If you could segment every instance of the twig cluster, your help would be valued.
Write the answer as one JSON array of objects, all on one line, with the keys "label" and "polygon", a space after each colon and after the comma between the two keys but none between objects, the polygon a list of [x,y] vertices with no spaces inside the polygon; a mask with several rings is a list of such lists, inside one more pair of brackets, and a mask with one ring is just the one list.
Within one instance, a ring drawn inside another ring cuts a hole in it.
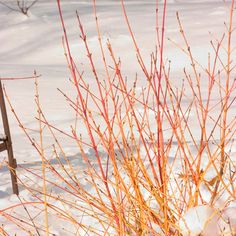
[{"label": "twig cluster", "polygon": [[[77,18],[80,37],[84,45],[93,78],[92,85],[87,79],[84,73],[77,66],[73,58],[63,14],[59,0],[57,0],[61,22],[64,34],[63,45],[72,84],[77,95],[73,97],[59,90],[75,113],[75,120],[70,132],[66,132],[48,122],[41,107],[37,80],[35,86],[39,141],[32,137],[14,110],[10,100],[7,96],[12,111],[21,127],[41,158],[41,168],[23,166],[18,167],[25,173],[27,181],[19,177],[19,181],[29,192],[36,201],[26,201],[2,210],[2,215],[22,229],[27,228],[32,231],[43,232],[47,235],[53,234],[49,224],[49,218],[71,225],[64,231],[76,235],[181,235],[179,223],[186,211],[193,207],[204,204],[212,206],[223,196],[227,196],[222,208],[235,199],[235,164],[231,152],[236,131],[236,119],[230,112],[235,100],[236,81],[233,75],[234,66],[232,59],[233,48],[232,43],[234,1],[232,1],[229,17],[229,24],[226,34],[219,40],[210,42],[215,54],[209,55],[207,68],[203,67],[194,57],[182,23],[177,13],[177,19],[184,46],[176,45],[188,56],[191,64],[191,71],[183,70],[184,81],[181,86],[175,87],[170,76],[171,64],[164,62],[165,36],[165,22],[167,1],[163,1],[162,8],[156,3],[156,20],[157,50],[151,54],[150,65],[146,65],[140,50],[126,12],[124,1],[121,0],[121,4],[130,35],[133,41],[138,63],[143,73],[141,78],[146,80],[145,86],[138,90],[137,85],[140,77],[136,77],[132,85],[127,82],[120,59],[116,54],[111,41],[107,40],[105,48],[101,35],[95,0],[93,6],[102,64],[104,69],[105,78],[101,76],[96,67],[83,24],[77,12]],[[68,157],[57,136],[58,132],[76,144],[80,154],[74,158]],[[18,218],[8,213],[10,210],[19,208],[23,204],[28,213],[30,207],[39,212],[38,217],[44,216],[44,224],[37,224],[37,217],[33,218],[26,214]],[[46,131],[51,134],[54,144],[46,147],[43,138]],[[221,228],[223,234],[234,234],[234,228]],[[215,175],[210,180],[205,177],[212,168]],[[191,127],[192,122],[197,123],[199,128],[196,133]],[[210,200],[204,197],[203,191],[210,193]],[[221,53],[225,53],[227,57],[225,62],[221,57]],[[81,128],[86,129],[86,137],[82,135]],[[213,94],[218,94],[219,99],[212,99]],[[50,155],[44,151],[47,147],[51,150]],[[80,164],[74,165],[75,160]],[[203,83],[203,79],[208,83]]]},{"label": "twig cluster", "polygon": [[35,0],[30,3],[29,3],[25,0],[16,0],[15,4],[17,5],[15,7],[10,5],[11,4],[1,1],[0,0],[0,4],[6,7],[12,11],[16,11],[21,13],[27,16],[28,16],[28,13],[29,9],[33,7],[38,1],[39,0]]}]

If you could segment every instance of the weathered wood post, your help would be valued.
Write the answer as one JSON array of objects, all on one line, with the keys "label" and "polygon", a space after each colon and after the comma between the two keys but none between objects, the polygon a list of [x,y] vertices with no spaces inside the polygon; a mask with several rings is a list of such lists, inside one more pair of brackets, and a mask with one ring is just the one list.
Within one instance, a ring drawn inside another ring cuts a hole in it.
[{"label": "weathered wood post", "polygon": [[17,165],[15,157],[14,159],[12,144],[11,138],[9,125],[8,121],[7,114],[4,97],[1,79],[0,81],[0,106],[2,118],[3,125],[4,131],[4,136],[0,138],[0,152],[4,151],[6,150],[8,154],[8,158],[9,166],[11,177],[13,193],[17,195],[19,194],[18,184],[17,182],[16,169]]}]

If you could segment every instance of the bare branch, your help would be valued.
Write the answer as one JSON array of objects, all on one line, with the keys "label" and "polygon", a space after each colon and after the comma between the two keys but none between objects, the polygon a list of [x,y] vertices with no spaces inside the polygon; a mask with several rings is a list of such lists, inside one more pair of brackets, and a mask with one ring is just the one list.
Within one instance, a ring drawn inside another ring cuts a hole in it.
[{"label": "bare branch", "polygon": [[36,0],[32,2],[27,8],[27,10],[34,6],[38,1],[39,0]]},{"label": "bare branch", "polygon": [[28,15],[28,10],[35,5],[38,1],[39,0],[34,0],[31,4],[27,5],[27,2],[24,0],[16,0],[16,2],[17,8],[15,8],[6,3],[2,1],[0,1],[0,4],[4,6],[13,11],[21,12],[22,14],[27,15]]},{"label": "bare branch", "polygon": [[1,1],[0,0],[0,4],[4,6],[13,11],[18,11],[19,13],[19,10],[12,7],[5,3]]}]

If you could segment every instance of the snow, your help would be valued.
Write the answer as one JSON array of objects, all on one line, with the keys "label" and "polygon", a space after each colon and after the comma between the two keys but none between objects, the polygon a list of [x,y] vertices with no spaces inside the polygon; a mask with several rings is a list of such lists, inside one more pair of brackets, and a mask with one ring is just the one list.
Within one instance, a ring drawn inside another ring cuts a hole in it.
[{"label": "snow", "polygon": [[[63,34],[60,23],[56,1],[41,0],[30,11],[28,17],[0,5],[0,40],[1,44],[0,55],[1,78],[8,77],[21,77],[33,75],[34,70],[41,75],[39,82],[40,97],[43,110],[49,122],[66,132],[71,133],[70,125],[74,123],[74,115],[67,102],[57,89],[61,89],[72,98],[76,94],[69,80],[69,76],[61,40]],[[207,65],[208,53],[214,52],[209,42],[212,38],[220,38],[225,29],[224,21],[228,20],[228,11],[231,1],[211,0],[173,0],[168,2],[167,8],[166,37],[166,48],[164,57],[171,61],[171,74],[174,78],[173,83],[177,85],[182,84],[182,69],[190,67],[189,59],[171,41],[181,45],[183,42],[180,35],[175,13],[178,11],[191,45],[192,53],[203,65]],[[141,77],[142,73],[136,62],[136,56],[132,42],[127,29],[119,1],[111,0],[100,0],[96,3],[103,41],[105,47],[107,37],[111,41],[114,49],[121,59],[123,68],[128,78],[134,78],[136,73]],[[77,9],[83,22],[98,73],[104,76],[101,64],[92,5],[92,0],[82,1],[62,0],[62,9],[68,31],[72,53],[81,69],[90,78],[91,74],[82,42],[79,38],[79,31],[75,13]],[[218,235],[224,223],[227,231],[230,224],[225,224],[226,220],[230,219],[232,227],[236,227],[235,206],[224,208],[221,213],[221,204],[215,209],[207,205],[194,207],[185,212],[180,221],[180,228],[183,235]],[[150,54],[155,48],[155,1],[136,1],[126,1],[127,13],[146,63],[150,62]],[[22,121],[29,129],[29,134],[36,138],[38,134],[35,130],[39,127],[35,118],[37,114],[34,100],[35,88],[34,81],[26,80],[19,81],[4,81],[7,93],[16,112]],[[23,168],[19,169],[19,174],[23,180],[27,181],[24,168],[32,168],[36,173],[40,173],[41,164],[40,157],[24,135],[8,106],[8,114],[12,137],[15,158]],[[0,153],[0,210],[19,203],[19,199],[11,194],[11,185],[10,176],[6,167],[6,153]],[[69,225],[63,225],[62,220],[55,216],[50,218],[52,232],[56,235],[73,235],[77,228]],[[78,165],[78,158],[72,159],[81,156],[76,145],[58,131],[58,138],[65,148],[66,155],[71,156],[73,165]],[[5,225],[4,229],[13,235],[16,231],[19,235],[25,235],[12,223],[8,221],[1,215],[0,222]],[[44,151],[50,156],[53,141],[49,133],[45,133],[44,141],[48,147]],[[21,189],[20,196],[29,202],[32,198],[27,190]],[[213,170],[206,174],[206,179],[210,181],[215,172]],[[193,119],[191,126],[196,134],[199,129]],[[203,187],[205,199],[209,202],[209,191]],[[177,145],[170,151],[170,158],[174,157]],[[18,213],[26,214],[21,207],[14,210]],[[81,134],[86,137],[86,130],[81,126]],[[235,146],[230,149],[232,155],[236,156]],[[138,85],[139,90],[145,82],[140,79]],[[148,111],[151,118],[155,115],[152,111]],[[39,217],[39,222],[43,222],[43,215]],[[37,184],[41,185],[42,180],[37,180]],[[128,83],[132,84],[134,80],[130,79]],[[57,166],[57,161],[53,160],[54,165]],[[62,194],[61,190],[57,189],[58,193]],[[79,163],[82,168],[84,163]],[[221,59],[225,59],[223,53]],[[142,107],[138,110],[142,113]],[[36,175],[31,179],[37,179]],[[88,217],[92,225],[93,221]],[[208,162],[202,164],[207,166]],[[33,184],[30,180],[28,184]]]},{"label": "snow", "polygon": [[[5,43],[0,49],[1,71],[1,77],[18,76],[27,76],[32,75],[34,70],[41,74],[40,83],[40,91],[42,106],[49,121],[53,121],[56,125],[60,125],[67,130],[74,117],[70,108],[65,114],[64,107],[68,107],[63,96],[58,92],[57,88],[65,89],[68,94],[73,94],[73,89],[68,80],[68,72],[61,42],[62,32],[56,2],[40,1],[30,12],[30,18],[16,12],[12,12],[1,5],[1,18],[0,41]],[[213,33],[214,37],[218,37],[225,30],[223,22],[227,15],[227,4],[220,1],[197,1],[176,1],[168,6],[166,37],[181,44],[175,13],[178,10],[191,43],[193,55],[203,63],[207,64],[207,52],[212,51],[209,41],[211,37],[208,32],[209,28]],[[141,73],[137,63],[133,63],[136,59],[131,40],[129,36],[121,10],[119,1],[98,1],[98,12],[103,38],[109,38],[122,60],[123,68],[129,78],[133,78],[136,72]],[[62,7],[69,33],[70,42],[76,59],[87,74],[89,70],[86,55],[79,37],[79,32],[75,14],[75,9],[79,10],[88,38],[88,42],[91,48],[98,71],[100,70],[99,49],[96,45],[96,32],[91,1],[74,2],[70,0],[62,3]],[[141,46],[141,53],[149,64],[149,54],[155,49],[155,15],[154,4],[151,0],[144,3],[140,1],[127,1],[127,11],[138,42]],[[19,115],[30,128],[34,129],[36,110],[34,105],[34,82],[28,81],[11,81],[4,82],[8,94],[12,101],[16,112],[20,111]],[[166,41],[165,57],[172,61],[178,60],[178,63],[172,63],[172,74],[179,78],[183,67],[190,65],[188,58],[170,42]],[[22,144],[25,151],[31,152],[32,148],[26,141],[13,116],[9,114],[10,123],[14,132],[12,133],[15,153],[22,152]],[[29,155],[21,154],[17,161],[28,161],[24,157]],[[219,17],[213,15],[219,11],[223,14]]]},{"label": "snow", "polygon": [[215,210],[210,207],[206,205],[204,206],[200,206],[194,207],[189,209],[184,216],[182,221],[180,221],[180,224],[181,232],[184,236],[193,235],[191,236],[196,236],[200,234],[203,235],[209,235],[209,231],[212,235],[218,235],[217,223],[216,214]]},{"label": "snow", "polygon": [[201,235],[205,236],[214,235],[227,235],[235,231],[236,224],[235,220],[235,216],[236,208],[227,206],[221,213],[219,209],[215,209],[207,205],[199,205],[188,210],[180,221],[180,230],[183,236],[187,236],[189,235],[194,236]]}]

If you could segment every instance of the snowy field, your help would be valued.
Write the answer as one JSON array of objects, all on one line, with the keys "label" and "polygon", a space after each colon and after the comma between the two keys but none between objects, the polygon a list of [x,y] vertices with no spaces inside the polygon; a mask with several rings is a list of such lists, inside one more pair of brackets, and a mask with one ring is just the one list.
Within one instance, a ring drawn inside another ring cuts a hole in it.
[{"label": "snowy field", "polygon": [[[43,111],[49,123],[66,132],[71,133],[71,127],[74,123],[75,115],[65,98],[58,90],[60,89],[71,97],[75,96],[75,90],[69,80],[70,75],[67,66],[62,43],[62,37],[63,33],[59,16],[56,0],[39,0],[29,12],[29,17],[0,5],[0,40],[1,44],[0,51],[0,77],[25,77],[33,75],[35,69],[40,76],[38,80],[40,97]],[[180,34],[176,15],[178,11],[194,56],[204,67],[208,67],[208,54],[214,52],[209,41],[221,38],[226,29],[224,23],[228,24],[231,1],[211,0],[167,0],[166,35],[164,58],[171,61],[171,67],[170,76],[175,86],[180,86],[184,77],[183,68],[191,70],[189,58],[175,45],[183,45],[183,40]],[[61,0],[61,5],[73,56],[80,70],[84,71],[89,83],[93,84],[92,74],[80,35],[78,24],[75,11],[79,13],[87,35],[87,40],[93,55],[96,68],[101,79],[105,78],[97,37],[96,26],[93,10],[92,0]],[[105,45],[106,39],[110,40],[117,55],[121,58],[123,71],[128,79],[128,84],[133,84],[136,73],[139,75],[137,85],[140,90],[146,81],[142,79],[142,71],[138,65],[133,44],[127,28],[119,0],[97,0],[97,12],[101,29],[101,34]],[[155,0],[126,0],[125,5],[130,22],[145,62],[148,64],[150,60],[150,55],[155,49],[156,40],[155,21]],[[31,136],[38,140],[38,123],[35,118],[37,114],[35,103],[35,87],[34,80],[3,81],[3,83],[15,111]],[[18,173],[20,178],[27,182],[26,169],[40,172],[41,158],[23,133],[7,103],[9,121],[13,143],[14,154],[17,161],[23,168],[19,168]],[[19,203],[17,197],[12,194],[10,176],[4,160],[8,160],[4,151],[0,156],[0,210]],[[67,235],[97,235],[92,233],[86,234],[85,230],[80,231],[75,227],[65,223],[55,215],[50,217],[50,235],[62,236]],[[84,164],[80,159],[81,154],[76,144],[57,131],[57,138],[63,146],[66,155],[70,157],[73,165],[83,168]],[[187,221],[195,221],[197,225],[188,222],[189,225],[195,225],[197,229],[188,235],[197,235],[205,222],[204,216],[208,218],[212,215],[212,209],[203,207],[195,212],[190,212]],[[31,235],[22,230],[0,213],[0,221],[9,235]],[[46,155],[51,156],[53,141],[49,132],[45,132],[44,136],[45,150]],[[236,227],[236,202],[230,198],[228,213],[232,219],[233,226]],[[38,213],[39,209],[32,205],[28,209],[38,223],[43,224],[44,216]],[[20,186],[20,197],[25,201],[36,201],[25,188]],[[189,122],[193,133],[198,133],[199,127],[193,116]],[[23,217],[28,218],[27,213],[22,210],[17,209],[10,212],[17,217],[21,217],[21,210]],[[88,140],[86,129],[78,123],[79,133],[83,135],[84,140]],[[204,235],[212,236],[218,235],[218,231],[207,230]],[[41,188],[41,181],[37,182],[37,176],[31,176],[36,182],[34,188]],[[235,142],[230,151],[233,157],[236,157]],[[61,202],[51,201],[59,207],[66,208]],[[61,190],[52,188],[52,191],[58,191],[58,196],[64,196]],[[235,105],[233,105],[229,113],[235,116]],[[211,228],[215,228],[216,220],[213,218]],[[88,149],[88,156],[93,156],[93,150]],[[232,47],[236,47],[234,31]],[[14,1],[6,0],[5,2],[14,6]],[[232,58],[235,64],[236,55],[234,51]],[[207,191],[203,190],[205,197],[209,198]],[[221,60],[225,59],[227,55],[221,54]],[[217,100],[217,92],[212,97]],[[217,203],[220,208],[222,199]],[[56,168],[58,163],[53,160]],[[196,151],[193,145],[192,152]],[[203,217],[201,221],[198,214]],[[184,222],[181,227],[185,229]],[[40,235],[46,235],[42,231]],[[47,173],[49,179],[51,174]],[[79,173],[84,171],[81,168]]]}]

